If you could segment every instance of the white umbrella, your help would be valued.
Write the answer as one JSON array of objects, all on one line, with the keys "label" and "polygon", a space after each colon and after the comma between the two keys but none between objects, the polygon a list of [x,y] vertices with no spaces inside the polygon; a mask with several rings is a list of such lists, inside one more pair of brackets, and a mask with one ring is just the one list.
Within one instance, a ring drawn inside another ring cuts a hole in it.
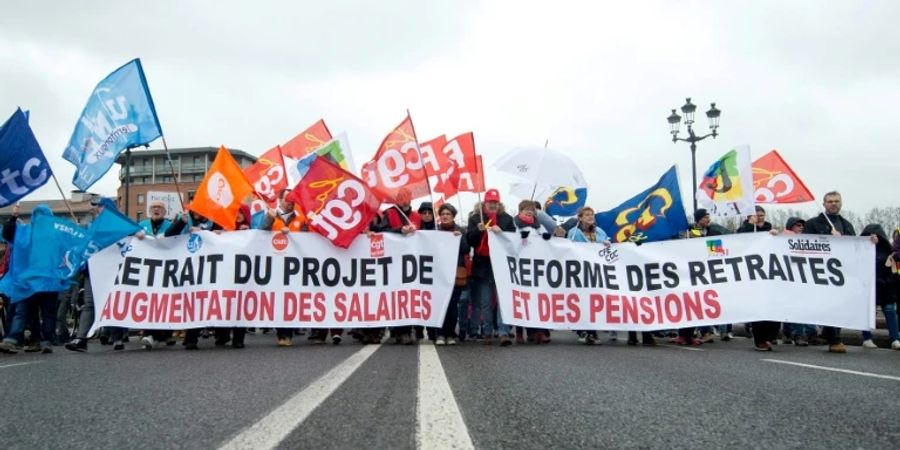
[{"label": "white umbrella", "polygon": [[491,166],[499,171],[514,175],[538,188],[547,187],[555,188],[560,187],[569,187],[574,188],[587,187],[587,183],[581,171],[573,160],[561,152],[543,147],[527,147],[510,150]]}]

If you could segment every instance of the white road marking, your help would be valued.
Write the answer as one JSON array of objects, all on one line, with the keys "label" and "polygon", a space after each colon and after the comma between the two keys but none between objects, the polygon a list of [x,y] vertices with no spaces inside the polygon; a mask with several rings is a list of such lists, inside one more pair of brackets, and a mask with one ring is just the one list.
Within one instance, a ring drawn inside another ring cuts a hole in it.
[{"label": "white road marking", "polygon": [[303,423],[310,414],[353,374],[369,357],[379,349],[381,345],[366,345],[335,367],[251,426],[221,445],[220,449],[273,449],[296,428]]},{"label": "white road marking", "polygon": [[0,369],[13,367],[22,366],[41,363],[45,361],[32,361],[34,362],[29,362],[17,363],[5,365],[0,365]]},{"label": "white road marking", "polygon": [[896,376],[878,374],[866,372],[822,366],[781,360],[769,359],[762,359],[762,361],[780,364],[790,365],[820,370],[836,372],[862,376],[896,381],[900,381],[900,377]]},{"label": "white road marking", "polygon": [[421,449],[474,449],[474,447],[436,350],[433,345],[421,345],[419,349],[419,360],[417,402],[417,418],[416,437],[417,447]]},{"label": "white road marking", "polygon": [[680,350],[693,351],[697,351],[701,352],[706,351],[702,349],[690,346],[671,345],[669,344],[657,344],[658,346],[671,348],[675,348]]}]

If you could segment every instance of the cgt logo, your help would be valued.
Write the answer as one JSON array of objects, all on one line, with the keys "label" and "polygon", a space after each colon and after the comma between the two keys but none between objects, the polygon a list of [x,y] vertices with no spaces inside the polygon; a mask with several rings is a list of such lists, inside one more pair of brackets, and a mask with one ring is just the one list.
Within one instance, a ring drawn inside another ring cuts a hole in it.
[{"label": "cgt logo", "polygon": [[280,232],[276,232],[273,236],[272,241],[271,240],[273,249],[277,252],[281,252],[285,250],[289,245],[289,241],[288,236]]},{"label": "cgt logo", "polygon": [[202,247],[203,241],[199,234],[191,234],[188,240],[186,248],[191,253],[196,253]]},{"label": "cgt logo", "polygon": [[385,251],[384,236],[381,234],[374,234],[370,236],[370,253],[371,257],[380,257],[384,256]]},{"label": "cgt logo", "polygon": [[721,239],[717,239],[715,240],[707,240],[706,245],[708,253],[708,256],[727,256],[729,252],[724,247]]}]

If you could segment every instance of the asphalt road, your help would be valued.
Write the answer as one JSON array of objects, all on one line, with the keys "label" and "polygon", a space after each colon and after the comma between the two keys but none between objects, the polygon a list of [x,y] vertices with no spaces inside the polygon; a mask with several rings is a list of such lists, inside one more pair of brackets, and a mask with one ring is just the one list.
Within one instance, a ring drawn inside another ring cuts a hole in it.
[{"label": "asphalt road", "polygon": [[747,338],[705,345],[697,349],[662,346],[656,348],[628,347],[622,342],[590,347],[577,344],[569,332],[557,332],[551,345],[526,345],[503,348],[472,343],[450,347],[341,344],[315,347],[298,337],[293,348],[275,348],[273,335],[248,336],[247,349],[213,348],[211,340],[201,341],[201,351],[188,352],[179,346],[145,352],[133,342],[121,353],[93,343],[87,354],[76,354],[57,347],[55,354],[0,355],[0,398],[4,404],[0,424],[0,449],[78,448],[468,448],[693,448],[716,446],[764,448],[895,448],[900,442],[900,351],[849,348],[847,355],[828,354],[823,347],[778,346],[773,353],[756,352]]}]

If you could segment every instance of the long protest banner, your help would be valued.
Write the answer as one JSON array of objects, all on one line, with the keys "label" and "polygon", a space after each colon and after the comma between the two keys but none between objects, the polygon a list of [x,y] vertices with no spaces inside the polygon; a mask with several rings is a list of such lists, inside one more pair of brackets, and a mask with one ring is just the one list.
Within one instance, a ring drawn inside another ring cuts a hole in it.
[{"label": "long protest banner", "polygon": [[490,234],[489,245],[503,323],[521,326],[560,329],[650,330],[765,320],[816,324],[861,329],[874,328],[874,246],[865,238],[810,235],[774,236],[764,233],[733,235],[650,243],[639,246],[628,243],[611,245],[575,243],[561,239],[545,241],[534,235],[525,240],[515,233]]},{"label": "long protest banner", "polygon": [[317,233],[277,233],[255,230],[220,233],[204,231],[188,235],[156,240],[149,239],[124,241],[97,253],[89,261],[96,319],[90,334],[104,325],[141,329],[185,329],[218,326],[309,328],[372,327],[408,325],[441,326],[454,285],[458,252],[446,250],[459,248],[459,237],[447,232],[421,231],[409,236],[386,234],[358,237],[347,250],[337,248]]}]

